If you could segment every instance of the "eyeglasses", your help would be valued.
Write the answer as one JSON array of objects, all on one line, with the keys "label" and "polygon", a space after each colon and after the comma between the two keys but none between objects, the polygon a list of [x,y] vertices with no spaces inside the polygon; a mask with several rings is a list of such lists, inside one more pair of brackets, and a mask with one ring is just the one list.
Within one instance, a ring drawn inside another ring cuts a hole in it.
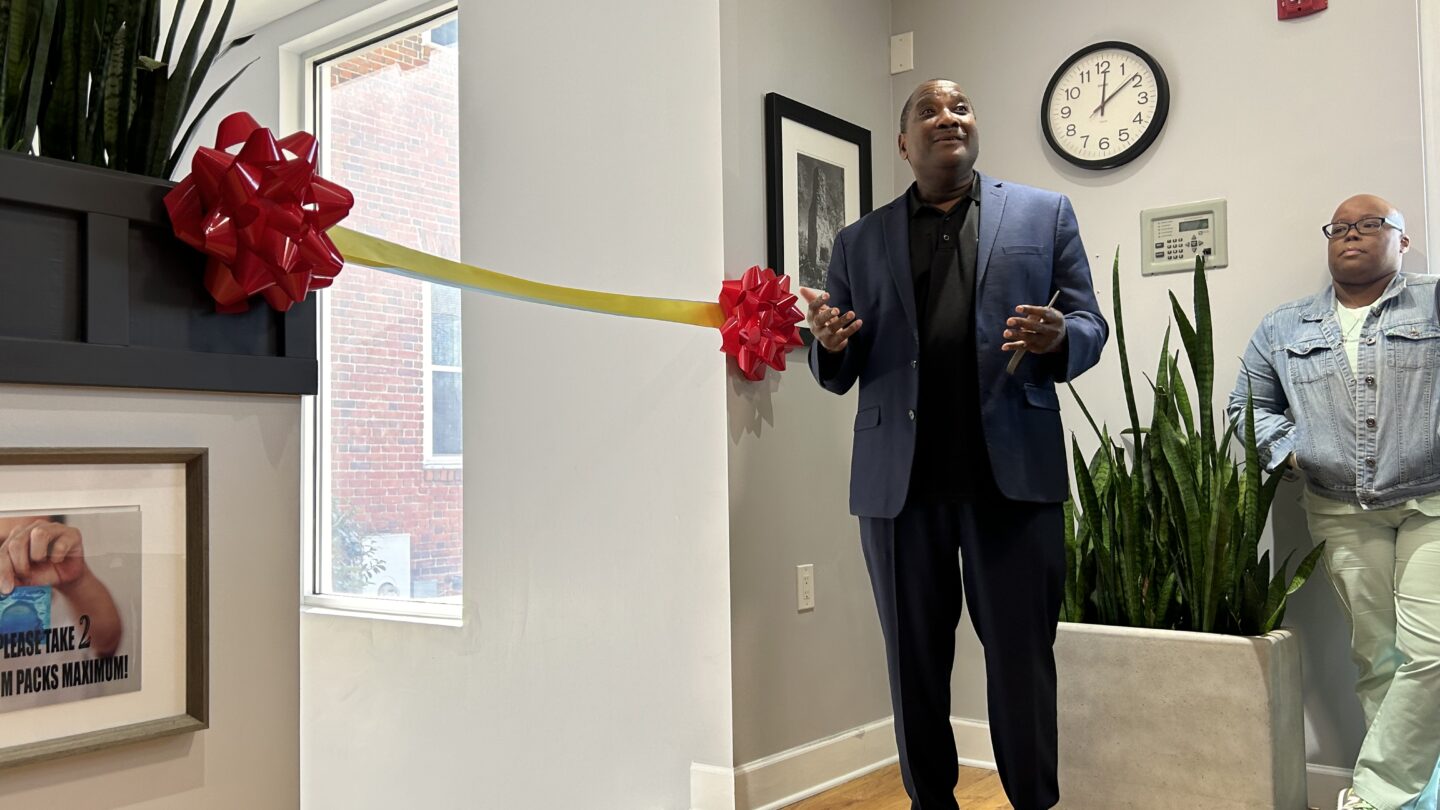
[{"label": "eyeglasses", "polygon": [[1339,222],[1332,222],[1322,226],[1322,232],[1329,239],[1334,240],[1345,236],[1353,227],[1360,235],[1367,235],[1377,233],[1387,225],[1403,231],[1403,226],[1389,216],[1372,216],[1359,219],[1355,223]]}]

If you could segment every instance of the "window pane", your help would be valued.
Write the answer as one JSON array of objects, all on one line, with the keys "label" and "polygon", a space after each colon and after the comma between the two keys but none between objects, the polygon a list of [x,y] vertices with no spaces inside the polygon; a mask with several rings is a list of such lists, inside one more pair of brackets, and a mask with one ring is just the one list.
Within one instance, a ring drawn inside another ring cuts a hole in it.
[{"label": "window pane", "polygon": [[462,451],[462,406],[461,377],[459,373],[439,370],[433,372],[432,390],[433,394],[433,455],[459,455]]},{"label": "window pane", "polygon": [[431,285],[431,362],[436,365],[457,367],[461,365],[460,316],[460,291],[455,288],[442,285]]},{"label": "window pane", "polygon": [[[459,367],[459,295],[455,290],[351,265],[325,294],[323,439],[327,463],[321,467],[320,498],[329,505],[328,542],[318,542],[319,592],[405,600],[458,601],[462,586],[462,470],[453,464],[436,469],[426,445],[426,424],[436,393],[443,402],[446,447],[459,454],[460,372],[451,369],[440,390],[432,385],[428,343]],[[356,202],[345,226],[451,259],[459,258],[457,58],[453,15],[321,63],[316,81],[323,175],[354,191]]]}]

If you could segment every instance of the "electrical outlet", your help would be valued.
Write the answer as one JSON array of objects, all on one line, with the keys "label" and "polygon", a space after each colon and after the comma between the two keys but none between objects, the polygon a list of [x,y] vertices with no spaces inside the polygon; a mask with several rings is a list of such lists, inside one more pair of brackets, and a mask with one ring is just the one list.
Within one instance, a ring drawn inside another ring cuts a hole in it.
[{"label": "electrical outlet", "polygon": [[1325,10],[1328,6],[1328,0],[1277,0],[1277,15],[1279,20],[1287,20],[1305,16]]},{"label": "electrical outlet", "polygon": [[815,609],[814,570],[813,564],[797,565],[797,611],[802,612]]}]

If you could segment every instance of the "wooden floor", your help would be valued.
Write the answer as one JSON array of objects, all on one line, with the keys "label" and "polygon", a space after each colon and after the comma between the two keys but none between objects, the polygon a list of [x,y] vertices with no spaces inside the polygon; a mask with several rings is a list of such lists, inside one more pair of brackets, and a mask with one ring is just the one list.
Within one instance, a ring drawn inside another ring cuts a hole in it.
[{"label": "wooden floor", "polygon": [[[892,765],[790,806],[786,810],[909,810],[910,803],[904,789],[898,765]],[[996,772],[961,766],[955,796],[964,810],[1012,810]]]}]

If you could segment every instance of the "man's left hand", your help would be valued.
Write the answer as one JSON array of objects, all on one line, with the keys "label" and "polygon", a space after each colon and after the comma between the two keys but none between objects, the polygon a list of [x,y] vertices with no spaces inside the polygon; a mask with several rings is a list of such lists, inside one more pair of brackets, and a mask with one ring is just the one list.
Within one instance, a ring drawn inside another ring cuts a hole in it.
[{"label": "man's left hand", "polygon": [[1066,325],[1064,315],[1053,307],[1029,305],[1016,306],[1017,317],[1007,319],[1004,335],[1006,342],[1000,347],[1004,351],[1013,351],[1023,348],[1030,353],[1041,354],[1053,353],[1063,346],[1066,336]]}]

